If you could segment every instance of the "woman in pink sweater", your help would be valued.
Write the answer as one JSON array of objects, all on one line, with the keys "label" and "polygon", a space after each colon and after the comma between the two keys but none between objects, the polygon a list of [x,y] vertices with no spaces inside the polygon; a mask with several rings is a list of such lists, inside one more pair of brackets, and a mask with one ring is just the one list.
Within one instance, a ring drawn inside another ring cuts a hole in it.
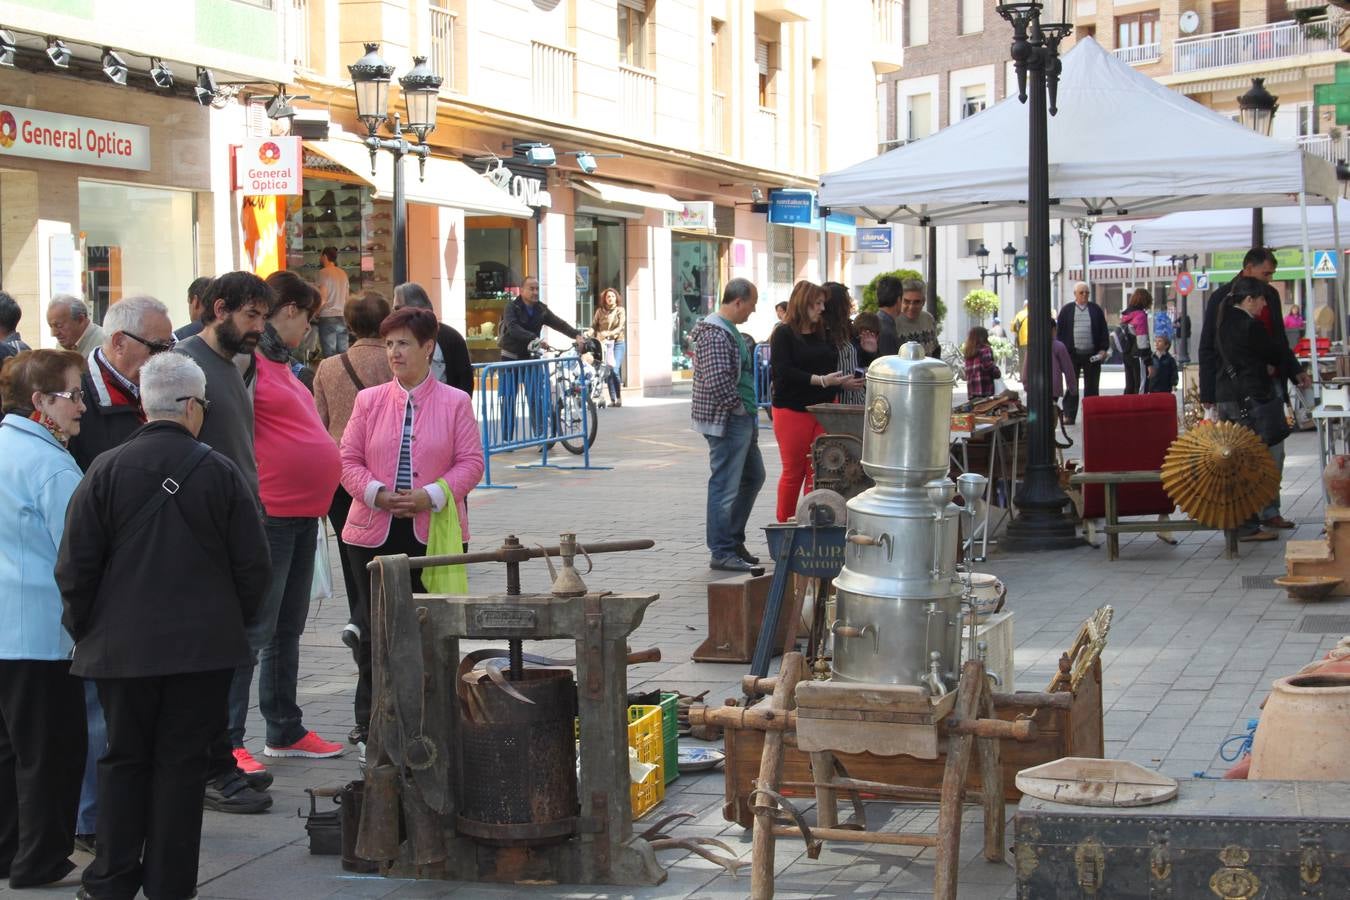
[{"label": "woman in pink sweater", "polygon": [[[439,326],[431,310],[407,306],[392,313],[380,326],[394,380],[359,392],[341,442],[342,483],[353,499],[343,534],[352,568],[361,573],[376,556],[395,554],[425,556],[431,514],[454,502],[464,540],[471,537],[464,500],[483,474],[484,464],[481,443],[469,395],[429,376]],[[369,578],[365,578],[352,616],[361,633],[357,654],[359,674],[355,704],[356,732],[369,730],[371,692]],[[412,572],[413,591],[423,591],[419,571]],[[437,482],[443,479],[449,487],[448,494]]]}]

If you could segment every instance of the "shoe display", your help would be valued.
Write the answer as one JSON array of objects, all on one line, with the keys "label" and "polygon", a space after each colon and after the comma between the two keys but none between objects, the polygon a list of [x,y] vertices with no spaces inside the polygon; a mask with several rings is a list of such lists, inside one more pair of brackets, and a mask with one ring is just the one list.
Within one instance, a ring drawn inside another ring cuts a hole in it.
[{"label": "shoe display", "polygon": [[360,252],[360,246],[352,244],[347,244],[340,248],[340,252]]},{"label": "shoe display", "polygon": [[352,195],[341,201],[336,205],[341,206],[348,206],[359,205],[361,202],[361,198],[357,195]]},{"label": "shoe display", "polygon": [[319,237],[317,228],[313,226],[308,226],[303,231],[303,236],[306,238],[315,238]]},{"label": "shoe display", "polygon": [[360,221],[361,217],[361,214],[359,210],[352,210],[348,215],[341,217],[339,221],[347,222],[356,221]]},{"label": "shoe display", "polygon": [[331,189],[326,191],[317,198],[311,201],[311,205],[328,207],[336,204],[335,192]]},{"label": "shoe display", "polygon": [[324,229],[323,234],[324,237],[330,237],[339,238],[345,236],[342,228],[338,225],[334,224]]},{"label": "shoe display", "polygon": [[353,623],[348,623],[343,629],[341,633],[341,642],[350,649],[352,653],[354,661],[356,661],[361,634],[360,627]]},{"label": "shoe display", "polygon": [[203,805],[205,809],[232,814],[254,814],[263,812],[270,808],[273,802],[271,796],[260,792],[251,787],[244,777],[235,772],[231,772],[207,783],[204,794]]},{"label": "shoe display", "polygon": [[383,251],[387,249],[385,245],[380,243],[371,243],[366,245],[366,250],[373,253]]},{"label": "shoe display", "polygon": [[729,556],[731,557],[713,558],[710,562],[709,567],[715,570],[735,572],[750,572],[752,567],[751,563],[737,556]]},{"label": "shoe display", "polygon": [[735,549],[736,556],[747,563],[754,565],[760,562],[759,558],[750,554],[744,543],[737,545]]},{"label": "shoe display", "polygon": [[270,757],[286,758],[290,757],[313,758],[330,758],[340,756],[344,751],[344,746],[340,743],[325,740],[312,731],[308,731],[300,740],[288,746],[274,747],[269,744],[264,746],[264,755]]},{"label": "shoe display", "polygon": [[321,215],[311,217],[311,220],[317,222],[336,222],[338,219],[335,209],[330,208],[326,209]]},{"label": "shoe display", "polygon": [[253,774],[266,771],[265,766],[258,762],[246,748],[234,748],[233,755],[238,769],[246,775]]}]

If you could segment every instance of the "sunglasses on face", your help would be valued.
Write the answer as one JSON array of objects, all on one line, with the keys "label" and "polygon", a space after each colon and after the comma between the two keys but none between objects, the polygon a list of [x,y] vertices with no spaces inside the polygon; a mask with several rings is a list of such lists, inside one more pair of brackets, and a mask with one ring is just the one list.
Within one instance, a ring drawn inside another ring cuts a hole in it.
[{"label": "sunglasses on face", "polygon": [[194,401],[200,406],[204,414],[208,412],[211,404],[209,400],[191,395],[175,398],[175,402]]},{"label": "sunglasses on face", "polygon": [[148,340],[128,331],[122,331],[123,334],[148,348],[150,355],[154,355],[171,350],[175,343],[173,340],[162,342]]}]

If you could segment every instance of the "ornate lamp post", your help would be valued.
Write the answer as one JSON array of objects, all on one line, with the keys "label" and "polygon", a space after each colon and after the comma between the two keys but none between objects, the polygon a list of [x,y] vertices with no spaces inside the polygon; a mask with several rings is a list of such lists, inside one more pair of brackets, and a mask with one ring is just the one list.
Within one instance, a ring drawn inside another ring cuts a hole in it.
[{"label": "ornate lamp post", "polygon": [[436,106],[442,79],[431,70],[425,56],[414,57],[414,67],[401,81],[408,127],[417,137],[419,143],[415,145],[405,140],[400,114],[394,113],[391,140],[378,137],[379,126],[387,120],[389,112],[389,86],[395,69],[379,56],[379,43],[364,43],[365,55],[348,68],[353,80],[357,116],[369,131],[365,143],[369,150],[374,175],[378,151],[389,151],[393,157],[393,279],[395,285],[407,282],[406,213],[402,158],[412,153],[419,157],[419,174],[423,174],[430,149],[425,143],[426,135],[436,127]]},{"label": "ornate lamp post", "polygon": [[1013,28],[1011,55],[1016,67],[1020,101],[1028,105],[1029,125],[1027,297],[1029,302],[1028,430],[1028,461],[1026,477],[1016,494],[1017,515],[1009,525],[1003,545],[1014,550],[1047,550],[1080,545],[1071,502],[1060,486],[1053,451],[1050,323],[1051,315],[1048,137],[1048,114],[1055,114],[1060,70],[1059,44],[1071,27],[1067,22],[1041,23],[1042,3],[1037,0],[999,4],[997,11]]},{"label": "ornate lamp post", "polygon": [[1000,277],[1011,279],[1014,273],[1014,263],[1017,255],[1017,251],[1010,241],[1001,251],[1004,259],[1004,267],[987,268],[988,261],[991,254],[987,247],[982,243],[975,253],[983,282],[993,278],[993,293],[998,294],[998,286]]},{"label": "ornate lamp post", "polygon": [[[1241,123],[1251,130],[1264,136],[1270,135],[1275,113],[1279,106],[1278,98],[1270,93],[1264,86],[1264,78],[1253,77],[1251,88],[1238,98]],[[1252,248],[1264,246],[1263,227],[1263,208],[1257,207],[1252,210]]]}]

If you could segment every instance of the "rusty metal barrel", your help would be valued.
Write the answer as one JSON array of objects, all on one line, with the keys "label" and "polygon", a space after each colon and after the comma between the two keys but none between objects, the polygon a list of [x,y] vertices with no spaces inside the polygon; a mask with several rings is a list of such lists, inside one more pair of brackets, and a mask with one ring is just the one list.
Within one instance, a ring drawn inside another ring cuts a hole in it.
[{"label": "rusty metal barrel", "polygon": [[456,826],[459,832],[475,840],[499,846],[533,846],[565,840],[575,832],[579,812],[574,721],[578,710],[573,673],[563,669],[525,668],[520,679],[511,679],[511,687],[534,702],[520,702],[485,676],[459,684],[461,706],[461,794]]}]

